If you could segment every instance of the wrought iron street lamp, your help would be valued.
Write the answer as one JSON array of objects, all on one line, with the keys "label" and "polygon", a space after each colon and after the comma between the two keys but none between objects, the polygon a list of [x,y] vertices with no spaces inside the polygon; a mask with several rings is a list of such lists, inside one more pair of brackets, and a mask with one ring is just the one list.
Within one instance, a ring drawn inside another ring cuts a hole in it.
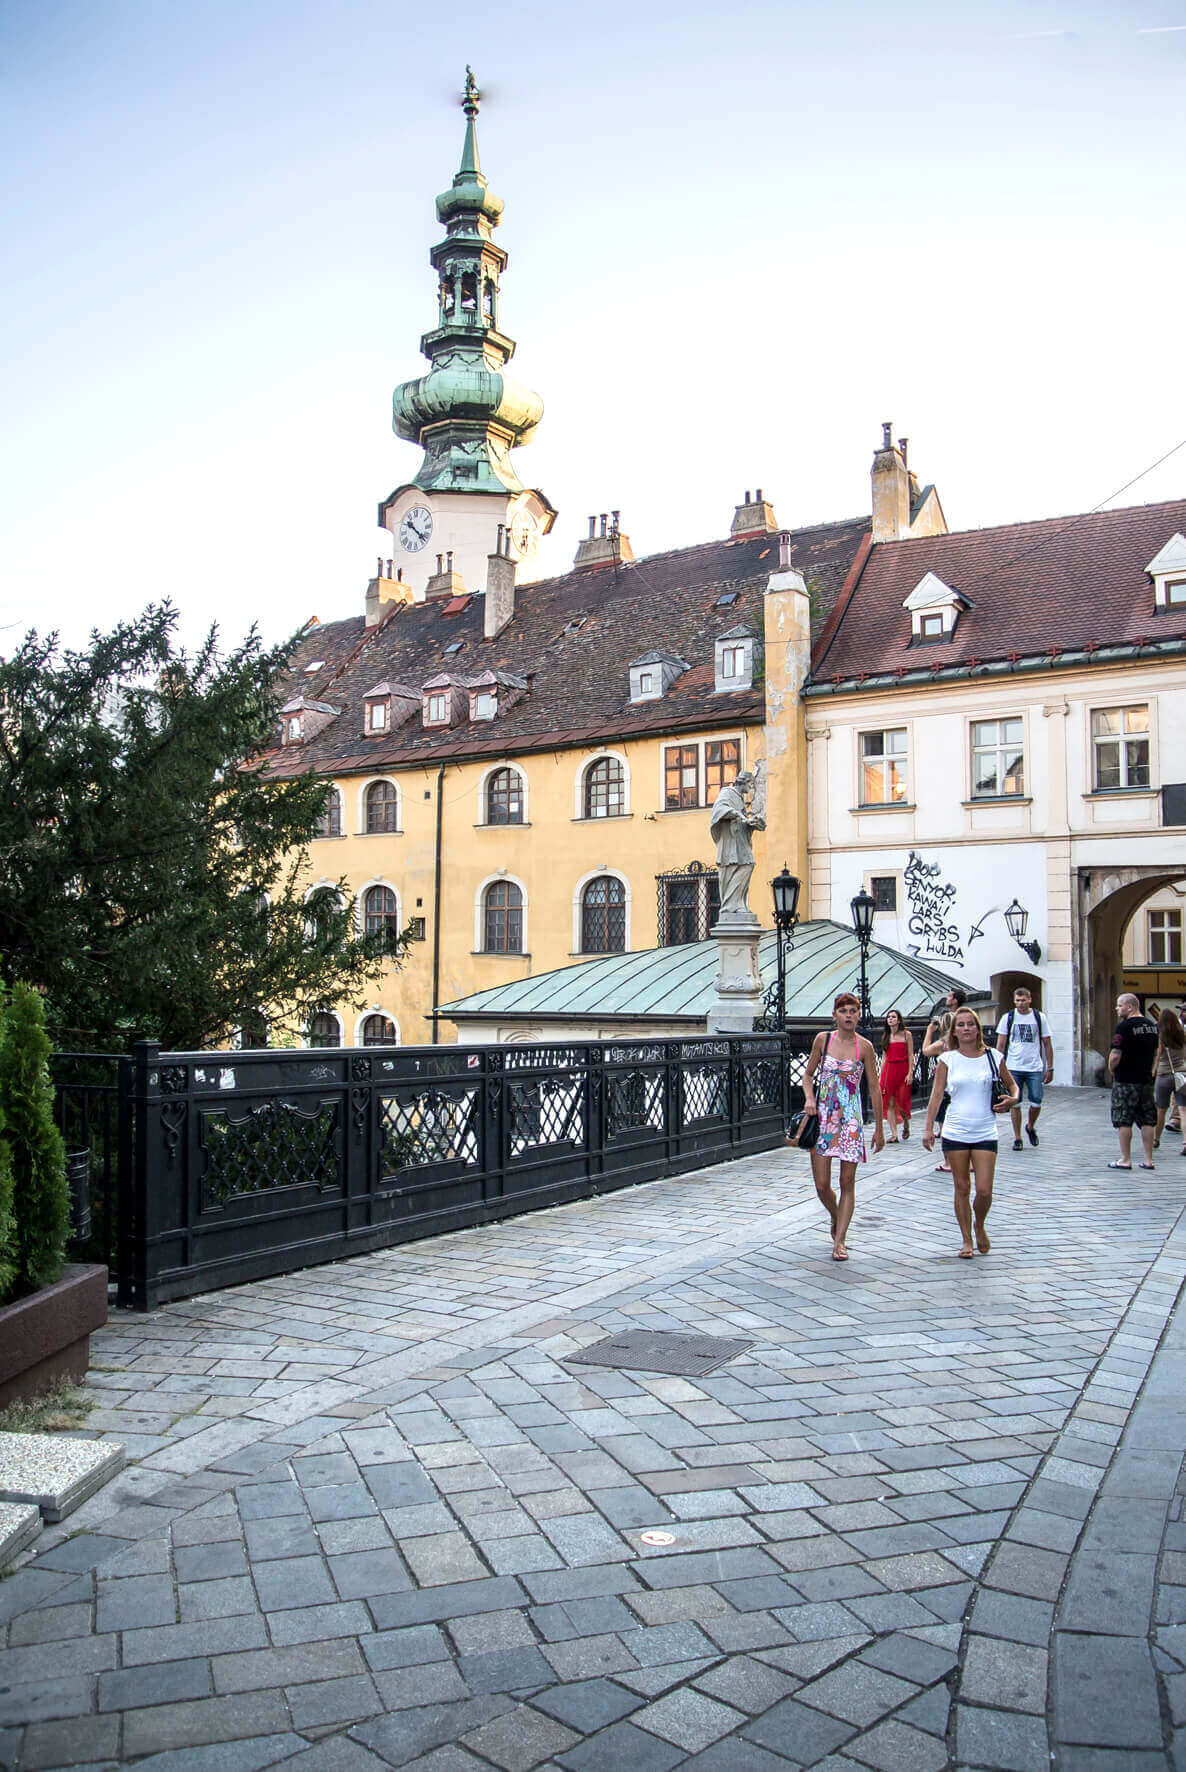
[{"label": "wrought iron street lamp", "polygon": [[790,873],[784,861],[783,870],[771,881],[774,905],[774,919],[777,936],[777,996],[776,1001],[777,1025],[780,1032],[786,1025],[786,954],[789,949],[798,919],[797,909],[801,888],[800,880]]},{"label": "wrought iron street lamp", "polygon": [[1013,901],[1004,911],[1004,917],[1009,933],[1035,966],[1040,962],[1041,948],[1037,941],[1028,941],[1023,940],[1028,924],[1028,912],[1015,897]]},{"label": "wrought iron street lamp", "polygon": [[876,904],[874,898],[863,888],[851,901],[851,911],[853,926],[860,945],[860,969],[859,990],[862,1024],[867,1023],[870,1017],[870,1007],[867,974],[867,961]]}]

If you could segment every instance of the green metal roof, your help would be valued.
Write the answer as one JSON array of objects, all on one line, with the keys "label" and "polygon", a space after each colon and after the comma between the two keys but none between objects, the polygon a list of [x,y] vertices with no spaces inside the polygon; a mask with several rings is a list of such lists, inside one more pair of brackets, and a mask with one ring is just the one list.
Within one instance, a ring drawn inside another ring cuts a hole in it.
[{"label": "green metal roof", "polygon": [[[479,992],[441,1006],[441,1013],[451,1018],[533,1019],[586,1017],[603,1021],[641,1018],[703,1022],[715,997],[719,944],[711,938],[695,943],[599,957]],[[843,990],[855,990],[859,974],[859,945],[852,929],[826,919],[799,924],[787,960],[787,1019],[816,1021],[830,1018],[833,1000]],[[868,978],[872,1014],[879,1018],[896,1006],[907,1018],[922,1017],[955,984],[967,989],[972,999],[985,994],[970,989],[957,977],[911,956],[874,943],[869,949]],[[762,933],[759,951],[763,977],[768,984],[776,975],[776,936],[773,930]]]}]

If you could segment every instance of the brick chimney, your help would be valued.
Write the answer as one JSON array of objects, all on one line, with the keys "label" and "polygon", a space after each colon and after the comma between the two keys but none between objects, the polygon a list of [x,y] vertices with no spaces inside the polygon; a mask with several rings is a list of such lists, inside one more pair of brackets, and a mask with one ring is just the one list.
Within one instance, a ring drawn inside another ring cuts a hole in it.
[{"label": "brick chimney", "polygon": [[745,501],[736,507],[730,530],[730,539],[747,539],[777,532],[778,526],[771,504],[763,498],[762,488],[758,488],[752,497],[748,489],[745,493]]},{"label": "brick chimney", "polygon": [[894,541],[909,534],[911,523],[911,495],[910,478],[903,444],[894,445],[892,434],[892,421],[883,423],[883,438],[881,446],[875,453],[871,470],[872,492],[872,538],[874,542]]},{"label": "brick chimney", "polygon": [[461,574],[455,570],[453,550],[436,556],[437,571],[426,581],[424,596],[426,601],[465,595],[466,589]]},{"label": "brick chimney", "polygon": [[396,603],[411,603],[414,599],[411,585],[403,581],[403,567],[396,569],[391,559],[378,557],[376,574],[368,583],[365,602],[365,625],[369,628],[377,625]]},{"label": "brick chimney", "polygon": [[510,554],[511,538],[509,528],[499,524],[497,535],[496,550],[487,557],[487,572],[484,608],[484,638],[492,641],[508,624],[514,616],[517,561]]},{"label": "brick chimney", "polygon": [[621,531],[619,511],[589,517],[589,535],[579,542],[574,561],[574,570],[620,562],[632,562],[634,558],[629,538]]}]

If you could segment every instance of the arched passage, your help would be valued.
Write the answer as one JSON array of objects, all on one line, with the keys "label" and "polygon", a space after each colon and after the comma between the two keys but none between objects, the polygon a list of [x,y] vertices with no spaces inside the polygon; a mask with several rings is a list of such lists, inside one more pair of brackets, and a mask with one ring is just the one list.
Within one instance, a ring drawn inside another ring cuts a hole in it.
[{"label": "arched passage", "polygon": [[1161,866],[1077,869],[1076,882],[1078,903],[1075,922],[1075,974],[1079,1035],[1079,1080],[1085,1084],[1101,1080],[1115,1020],[1114,1005],[1122,986],[1122,952],[1125,930],[1142,903],[1161,889],[1186,879],[1186,866]]}]

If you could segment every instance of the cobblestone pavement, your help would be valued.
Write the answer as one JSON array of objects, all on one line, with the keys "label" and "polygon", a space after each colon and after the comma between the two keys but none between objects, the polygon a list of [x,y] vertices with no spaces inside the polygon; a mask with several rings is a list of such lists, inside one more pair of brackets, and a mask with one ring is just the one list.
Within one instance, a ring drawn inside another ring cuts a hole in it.
[{"label": "cobblestone pavement", "polygon": [[[1186,1766],[1186,1541],[1180,1472],[1186,1440],[1186,1311],[1173,1315],[1186,1267],[1186,1163],[1169,1137],[1154,1174],[1108,1172],[1114,1145],[1100,1092],[1053,1090],[1036,1150],[1001,1152],[991,1254],[961,1262],[947,1181],[915,1140],[890,1149],[863,1174],[848,1266],[835,1264],[802,1156],[780,1153],[113,1321],[94,1342],[95,1430],[127,1443],[129,1469],[40,1544],[0,1589],[0,1762],[26,1771],[135,1762],[166,1772],[361,1772],[370,1768],[749,1772],[812,1766],[831,1772],[936,1772],[947,1766],[1085,1772]],[[693,1380],[569,1363],[589,1343],[626,1328],[737,1336],[754,1345],[716,1372]]]}]

